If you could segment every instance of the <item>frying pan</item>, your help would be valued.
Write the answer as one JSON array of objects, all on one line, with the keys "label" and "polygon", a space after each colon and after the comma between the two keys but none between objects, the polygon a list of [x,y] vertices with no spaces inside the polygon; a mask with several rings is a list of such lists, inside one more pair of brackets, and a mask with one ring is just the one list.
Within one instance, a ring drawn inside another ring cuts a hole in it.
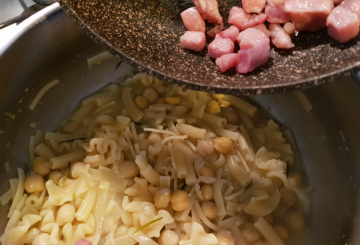
[{"label": "frying pan", "polygon": [[[69,115],[84,98],[132,72],[133,67],[123,64],[116,70],[118,60],[113,57],[89,68],[86,60],[104,51],[102,47],[94,43],[60,8],[57,3],[40,11],[19,25],[19,33],[4,48],[0,49],[0,152],[0,195],[6,192],[10,187],[8,179],[17,177],[16,168],[21,167],[28,173],[32,168],[28,156],[29,135],[35,135],[37,130],[52,131]],[[299,245],[307,244],[316,245],[331,245],[360,244],[360,164],[360,132],[359,128],[360,114],[356,113],[360,105],[360,88],[349,79],[342,79],[304,91],[313,108],[310,112],[306,112],[294,95],[290,93],[254,96],[248,99],[265,113],[291,131],[297,146],[297,160],[290,170],[303,172],[307,179],[306,183],[314,188],[311,203],[311,211],[306,222],[307,232],[294,243],[286,242],[286,244]],[[29,105],[41,88],[54,79],[59,79],[59,83],[44,95],[34,111],[29,110]],[[2,234],[8,221],[7,216],[9,205],[0,206],[0,234]],[[5,113],[14,114],[15,118],[5,117]],[[31,128],[30,123],[35,123],[37,128]],[[10,162],[7,169],[5,162]]]},{"label": "frying pan", "polygon": [[[184,87],[212,92],[240,95],[263,94],[307,88],[334,80],[340,77],[351,75],[360,63],[360,35],[345,44],[338,43],[327,35],[326,28],[315,33],[307,32],[301,32],[293,38],[295,48],[288,50],[279,50],[273,47],[267,64],[245,75],[237,74],[234,69],[222,74],[207,53],[207,48],[198,54],[181,48],[179,41],[180,36],[185,32],[185,28],[180,17],[180,13],[187,8],[193,6],[192,3],[174,0],[114,0],[110,1],[96,0],[58,0],[61,6],[95,41],[114,54],[140,70],[151,74],[169,82],[173,82]],[[241,1],[229,0],[219,0],[219,9],[226,27],[229,10],[234,6],[241,6]],[[207,45],[212,40],[208,38]]]}]

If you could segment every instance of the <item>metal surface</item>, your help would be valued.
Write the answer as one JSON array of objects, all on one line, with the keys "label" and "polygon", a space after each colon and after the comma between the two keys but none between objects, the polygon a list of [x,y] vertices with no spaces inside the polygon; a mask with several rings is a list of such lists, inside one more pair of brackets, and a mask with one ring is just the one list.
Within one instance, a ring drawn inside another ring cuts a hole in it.
[{"label": "metal surface", "polygon": [[1,0],[0,3],[0,22],[3,22],[16,16],[21,14],[24,10],[34,4],[35,3],[31,0]]},{"label": "metal surface", "polygon": [[28,18],[39,11],[46,7],[46,5],[35,4],[28,8],[19,15],[12,18],[1,23],[0,24],[0,29],[4,28],[15,23],[19,23]]},{"label": "metal surface", "polygon": [[[224,73],[220,72],[215,63],[209,56],[206,48],[198,53],[183,49],[179,43],[180,37],[186,30],[180,17],[181,12],[194,4],[186,4],[181,0],[155,0],[151,1],[137,0],[108,1],[98,0],[92,0],[90,5],[88,0],[58,0],[66,12],[97,42],[114,54],[118,55],[139,69],[154,75],[166,81],[172,82],[190,88],[220,93],[243,94],[266,94],[308,88],[327,82],[333,81],[340,77],[352,75],[353,69],[360,66],[360,35],[345,44],[340,44],[328,36],[326,28],[316,32],[300,32],[298,36],[291,37],[296,47],[289,50],[280,50],[273,47],[268,62],[263,66],[247,74],[237,74],[233,68]],[[241,6],[241,0],[221,0],[219,4],[219,10],[224,19],[224,25],[228,27],[227,21],[229,10],[234,6]],[[207,38],[207,44],[211,43],[211,38]]]},{"label": "metal surface", "polygon": [[[83,98],[130,71],[128,66],[116,71],[117,59],[113,58],[89,68],[85,60],[103,51],[101,47],[88,38],[69,17],[64,14],[56,4],[43,10],[21,24],[22,32],[6,47],[0,51],[0,72],[1,76],[0,91],[0,180],[0,195],[9,189],[8,179],[16,177],[16,168],[21,167],[30,170],[28,159],[28,148],[29,135],[34,135],[37,129],[52,130],[70,113]],[[289,168],[302,170],[307,177],[307,182],[315,188],[312,198],[311,211],[307,221],[308,232],[292,244],[331,245],[360,244],[359,194],[358,190],[360,177],[360,115],[357,110],[360,106],[360,89],[351,80],[343,80],[304,91],[314,109],[307,113],[292,93],[286,93],[271,95],[256,96],[250,99],[276,120],[291,130],[298,146],[300,161]],[[41,99],[41,103],[32,112],[27,108],[38,91],[46,84],[56,78],[61,82],[53,88]],[[9,206],[0,206],[0,233],[3,232],[7,220],[6,215]],[[10,172],[5,171],[4,163],[10,161]],[[15,119],[4,116],[6,112],[15,115]],[[32,122],[36,123],[36,129],[29,128]]]}]

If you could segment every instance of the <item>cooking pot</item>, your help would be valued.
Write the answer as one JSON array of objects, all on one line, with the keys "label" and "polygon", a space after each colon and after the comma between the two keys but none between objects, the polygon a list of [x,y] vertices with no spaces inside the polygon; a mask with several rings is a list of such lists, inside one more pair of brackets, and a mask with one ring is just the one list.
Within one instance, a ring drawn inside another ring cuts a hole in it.
[{"label": "cooking pot", "polygon": [[[28,154],[29,135],[35,135],[36,130],[52,131],[72,112],[81,99],[95,92],[109,83],[120,82],[122,78],[134,69],[124,63],[117,69],[118,58],[114,57],[95,65],[89,68],[86,60],[104,51],[101,47],[88,38],[81,30],[61,9],[58,4],[53,4],[29,18],[19,26],[20,32],[0,52],[0,188],[0,195],[9,189],[9,179],[17,177],[16,167],[24,168],[26,172],[31,170]],[[311,111],[307,112],[293,93],[286,93],[262,96],[255,96],[249,99],[263,111],[286,128],[290,129],[296,144],[296,163],[289,169],[302,171],[306,177],[307,184],[314,188],[311,199],[311,209],[306,221],[307,230],[293,244],[322,244],[331,245],[360,244],[359,196],[360,178],[360,88],[350,79],[335,82],[304,91],[313,108]],[[29,109],[29,105],[39,90],[53,79],[58,79],[60,83],[47,92],[33,111]],[[0,206],[0,234],[2,234],[6,224],[9,205]]]}]

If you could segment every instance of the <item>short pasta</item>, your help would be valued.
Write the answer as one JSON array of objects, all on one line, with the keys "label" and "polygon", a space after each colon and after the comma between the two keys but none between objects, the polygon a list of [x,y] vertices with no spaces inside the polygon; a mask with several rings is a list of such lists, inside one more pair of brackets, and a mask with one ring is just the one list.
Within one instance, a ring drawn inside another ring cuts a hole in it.
[{"label": "short pasta", "polygon": [[[302,189],[302,182],[288,181],[288,166],[293,163],[294,152],[273,119],[262,125],[256,120],[257,108],[245,100],[232,96],[215,95],[183,89],[163,82],[144,73],[140,73],[131,78],[127,79],[122,87],[113,84],[84,100],[78,110],[62,123],[57,132],[39,132],[30,138],[29,150],[30,160],[34,167],[32,173],[26,176],[22,169],[18,169],[18,179],[10,180],[11,188],[0,197],[1,204],[11,203],[8,215],[9,220],[0,241],[4,245],[33,244],[76,245],[85,239],[93,245],[238,245],[285,245],[284,231],[291,234],[292,222],[299,222],[305,226],[304,219],[309,201]],[[229,106],[215,112],[209,109],[208,103],[220,103],[219,99],[227,101]],[[288,219],[287,214],[297,218]]]}]

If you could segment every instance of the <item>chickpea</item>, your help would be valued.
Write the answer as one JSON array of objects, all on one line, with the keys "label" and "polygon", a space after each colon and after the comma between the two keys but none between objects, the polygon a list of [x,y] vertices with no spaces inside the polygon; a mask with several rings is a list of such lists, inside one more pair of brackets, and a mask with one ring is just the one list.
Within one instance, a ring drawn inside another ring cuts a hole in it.
[{"label": "chickpea", "polygon": [[64,173],[63,173],[59,171],[54,171],[49,174],[49,179],[50,179],[55,183],[53,184],[58,185],[59,181],[63,176],[64,178]]},{"label": "chickpea", "polygon": [[280,237],[283,241],[284,240],[288,237],[289,233],[288,232],[283,226],[279,225],[274,225],[273,227],[274,229]]},{"label": "chickpea", "polygon": [[148,138],[148,133],[147,132],[143,132],[138,134],[138,138],[139,140],[143,140]]},{"label": "chickpea", "polygon": [[216,234],[216,236],[219,242],[219,245],[233,245],[235,244],[235,240],[233,236],[232,235],[231,231],[223,229],[220,229]]},{"label": "chickpea", "polygon": [[280,191],[281,196],[280,203],[283,205],[288,208],[292,207],[297,204],[298,200],[298,197],[296,193],[292,190],[284,187]]},{"label": "chickpea", "polygon": [[206,201],[201,203],[201,207],[204,214],[210,221],[216,218],[218,214],[218,211],[216,205],[212,202],[208,202]]},{"label": "chickpea", "polygon": [[165,97],[166,102],[171,105],[177,105],[181,103],[181,98],[177,97]]},{"label": "chickpea", "polygon": [[116,230],[117,226],[117,222],[114,217],[110,216],[108,217],[104,220],[102,227],[103,227],[103,230],[105,234],[114,233]]},{"label": "chickpea", "polygon": [[201,156],[205,157],[213,153],[214,149],[213,143],[209,140],[202,140],[198,142],[197,147],[197,151]]},{"label": "chickpea", "polygon": [[154,204],[156,208],[160,209],[164,209],[164,208],[168,207],[170,201],[171,191],[167,188],[163,188],[156,192],[155,196],[154,197]]},{"label": "chickpea", "polygon": [[35,174],[35,172],[32,172],[26,179],[24,185],[25,189],[28,193],[41,192],[45,187],[45,182],[43,177],[39,175]]},{"label": "chickpea", "polygon": [[50,235],[47,233],[40,233],[40,234],[36,236],[32,243],[34,245],[52,245],[52,242],[50,240]]},{"label": "chickpea", "polygon": [[173,210],[178,211],[182,211],[186,209],[190,202],[188,193],[182,190],[177,190],[171,194],[170,203],[171,201],[172,205]]},{"label": "chickpea", "polygon": [[156,91],[160,94],[164,94],[166,89],[166,87],[162,84],[163,85],[159,85],[155,87]]},{"label": "chickpea", "polygon": [[219,137],[215,139],[213,143],[216,150],[221,153],[229,153],[232,149],[232,143],[231,139],[230,139],[226,137]]},{"label": "chickpea", "polygon": [[223,94],[212,94],[212,97],[217,100],[221,100],[224,99],[225,95]]},{"label": "chickpea", "polygon": [[138,175],[139,173],[139,169],[137,165],[134,161],[124,161],[124,162],[120,164],[120,168],[119,168],[121,173],[124,178],[132,178]]},{"label": "chickpea", "polygon": [[260,239],[261,235],[258,230],[254,227],[252,223],[246,223],[241,230],[243,237],[244,235],[245,240],[251,243],[252,243]]},{"label": "chickpea", "polygon": [[77,128],[78,130],[79,124],[79,123],[75,121],[71,121],[64,125],[64,129],[63,127],[65,133],[69,133],[75,131]]},{"label": "chickpea", "polygon": [[298,172],[293,172],[291,173],[290,173],[288,178],[290,186],[296,188],[301,187],[302,183],[302,175]]},{"label": "chickpea", "polygon": [[81,162],[77,162],[71,165],[70,173],[70,177],[72,178],[76,178],[75,179],[80,177],[81,173],[83,172],[85,167],[86,167],[86,164]]},{"label": "chickpea", "polygon": [[150,140],[146,139],[141,140],[139,141],[139,145],[140,151],[147,151],[150,144],[151,143]]},{"label": "chickpea", "polygon": [[214,177],[214,172],[208,167],[207,166],[203,166],[203,167],[199,169],[199,172],[200,176],[207,176]]},{"label": "chickpea", "polygon": [[159,133],[153,132],[152,132],[148,138],[148,140],[149,140],[151,144],[155,144],[156,142],[160,142],[164,139],[162,137]]},{"label": "chickpea", "polygon": [[225,119],[226,119],[228,123],[233,124],[238,124],[239,120],[239,116],[237,112],[232,108],[228,108],[230,109],[225,110],[223,114]]},{"label": "chickpea", "polygon": [[115,233],[115,237],[120,237],[126,235],[127,235],[129,229],[130,229],[129,227],[125,225],[121,225],[116,231]]},{"label": "chickpea", "polygon": [[142,96],[137,96],[135,99],[135,104],[139,107],[137,108],[144,109],[148,107],[148,103],[147,99]]},{"label": "chickpea", "polygon": [[165,98],[163,97],[159,99],[158,99],[156,103],[159,104],[167,104],[167,102]]},{"label": "chickpea", "polygon": [[229,108],[231,105],[231,103],[227,101],[223,100],[219,100],[218,102],[219,102],[220,107],[225,108]]},{"label": "chickpea", "polygon": [[213,196],[213,189],[212,185],[206,184],[205,184],[201,186],[200,190],[202,194],[202,196],[204,200],[204,201],[208,201],[212,200]]},{"label": "chickpea", "polygon": [[57,213],[56,218],[56,223],[60,225],[58,226],[61,226],[67,223],[71,223],[74,221],[75,215],[75,207],[71,204],[67,203],[60,207]]},{"label": "chickpea", "polygon": [[150,88],[146,88],[143,93],[143,97],[149,102],[152,104],[156,102],[159,98],[159,97],[156,91],[155,90],[155,89],[148,87]]},{"label": "chickpea", "polygon": [[179,240],[179,236],[173,231],[168,229],[165,229],[160,235],[158,242],[159,242],[159,245],[177,245]]},{"label": "chickpea", "polygon": [[286,223],[288,224],[291,229],[295,231],[299,231],[303,230],[305,226],[305,222],[304,217],[302,213],[297,211],[293,211],[288,213],[287,214],[285,218]]},{"label": "chickpea", "polygon": [[206,111],[212,114],[216,114],[220,112],[220,107],[219,103],[215,100],[210,100],[209,102],[208,100],[206,107]]},{"label": "chickpea", "polygon": [[44,176],[45,175],[49,174],[51,170],[50,168],[50,164],[46,158],[42,157],[36,157],[34,160],[33,165],[33,169],[36,174]]}]

